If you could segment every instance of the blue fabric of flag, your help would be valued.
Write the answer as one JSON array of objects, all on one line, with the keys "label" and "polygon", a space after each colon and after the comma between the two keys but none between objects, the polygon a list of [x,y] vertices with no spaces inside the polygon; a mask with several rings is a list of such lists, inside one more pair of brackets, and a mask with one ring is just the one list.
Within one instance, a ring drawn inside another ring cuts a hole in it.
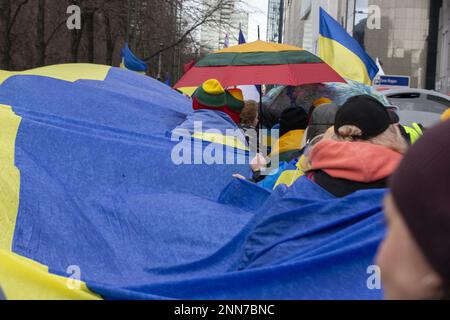
[{"label": "blue fabric of flag", "polygon": [[[49,273],[68,277],[67,271],[70,266],[78,266],[81,271],[81,279],[91,291],[106,299],[380,299],[383,291],[370,289],[367,285],[367,268],[374,264],[374,256],[385,231],[381,205],[385,190],[362,191],[343,199],[335,198],[306,178],[300,178],[290,189],[280,186],[272,193],[250,182],[234,179],[233,174],[249,175],[248,164],[214,165],[176,165],[172,158],[172,149],[178,144],[167,135],[193,115],[190,100],[156,80],[123,69],[111,68],[104,80],[79,80],[71,82],[44,76],[22,75],[10,77],[0,85],[0,104],[9,105],[21,119],[15,146],[15,164],[20,172],[20,200],[12,248],[12,252],[49,267]],[[205,144],[193,144],[192,148],[207,149]]]},{"label": "blue fabric of flag", "polygon": [[245,36],[244,35],[241,29],[239,32],[238,44],[240,45],[241,44],[245,44],[246,42]]},{"label": "blue fabric of flag", "polygon": [[148,71],[148,67],[146,63],[137,57],[136,56],[130,49],[128,43],[125,43],[125,44],[121,51],[121,55],[122,61],[125,67],[130,70],[132,71],[145,73]]}]

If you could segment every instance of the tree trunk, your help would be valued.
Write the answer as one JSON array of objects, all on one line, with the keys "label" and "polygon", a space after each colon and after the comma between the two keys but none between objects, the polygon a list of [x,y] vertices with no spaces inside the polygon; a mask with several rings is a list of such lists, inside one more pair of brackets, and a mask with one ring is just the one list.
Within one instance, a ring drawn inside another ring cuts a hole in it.
[{"label": "tree trunk", "polygon": [[71,31],[72,35],[71,48],[71,60],[74,64],[78,62],[78,58],[79,50],[83,34],[83,32],[86,20],[85,14],[82,13],[81,30],[75,29]]},{"label": "tree trunk", "polygon": [[95,37],[94,36],[94,21],[95,11],[91,11],[86,14],[86,33],[88,42],[87,43],[87,52],[88,60],[90,63],[94,63],[94,41]]},{"label": "tree trunk", "polygon": [[45,53],[46,49],[45,40],[45,10],[46,0],[38,0],[37,26],[36,27],[37,33],[36,46],[37,54],[36,67],[45,66]]},{"label": "tree trunk", "polygon": [[10,24],[11,4],[10,0],[1,0],[0,3],[0,69],[9,70],[10,66],[10,57],[9,55],[11,44],[8,32],[9,26]]},{"label": "tree trunk", "polygon": [[78,53],[81,39],[82,31],[83,30],[73,30],[72,32],[71,51],[71,62],[73,63],[77,63],[78,59]]},{"label": "tree trunk", "polygon": [[112,65],[113,63],[114,45],[112,37],[112,33],[110,19],[107,13],[104,15],[105,27],[106,48],[107,49],[106,54],[106,64],[108,65]]}]

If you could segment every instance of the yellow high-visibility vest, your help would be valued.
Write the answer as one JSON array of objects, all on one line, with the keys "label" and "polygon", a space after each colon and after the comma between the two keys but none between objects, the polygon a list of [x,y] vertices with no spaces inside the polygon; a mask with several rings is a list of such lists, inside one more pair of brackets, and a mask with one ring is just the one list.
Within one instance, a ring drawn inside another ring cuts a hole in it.
[{"label": "yellow high-visibility vest", "polygon": [[423,131],[419,124],[415,123],[413,123],[412,126],[413,127],[403,126],[405,130],[408,134],[410,138],[411,142],[411,144],[413,144],[419,140],[419,138],[423,136]]}]

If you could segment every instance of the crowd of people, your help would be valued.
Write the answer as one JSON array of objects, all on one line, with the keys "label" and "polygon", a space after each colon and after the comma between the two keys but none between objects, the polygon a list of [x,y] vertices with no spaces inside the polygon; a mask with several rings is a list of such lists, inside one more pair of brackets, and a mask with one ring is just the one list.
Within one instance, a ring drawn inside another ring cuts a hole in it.
[{"label": "crowd of people", "polygon": [[[271,153],[266,157],[258,153],[251,162],[253,177],[234,176],[238,178],[249,180],[267,189],[275,189],[281,184],[291,186],[301,177],[305,177],[336,197],[345,197],[358,191],[372,189],[389,189],[384,205],[389,232],[379,251],[377,262],[381,269],[387,299],[450,299],[450,198],[447,194],[450,189],[450,109],[441,116],[442,124],[426,130],[418,124],[401,126],[399,116],[370,95],[360,95],[348,99],[341,107],[324,97],[316,100],[308,111],[301,107],[288,107],[282,113],[278,124],[270,130],[279,130],[279,139],[270,143]],[[193,96],[193,110],[205,110],[229,118],[242,129],[248,143],[255,136],[249,133],[258,129],[259,104],[254,101],[244,101],[239,89],[223,89],[218,80],[208,80]],[[277,168],[267,169],[276,157]]]}]

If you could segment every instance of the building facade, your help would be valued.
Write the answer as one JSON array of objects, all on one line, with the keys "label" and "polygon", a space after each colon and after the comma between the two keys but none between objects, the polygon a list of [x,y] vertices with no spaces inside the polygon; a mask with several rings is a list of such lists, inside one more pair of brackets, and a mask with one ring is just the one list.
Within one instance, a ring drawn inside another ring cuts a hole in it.
[{"label": "building facade", "polygon": [[[202,25],[200,32],[201,51],[213,51],[222,49],[225,45],[228,37],[228,42],[230,46],[238,44],[239,29],[240,27],[247,38],[248,32],[249,13],[240,8],[235,0],[225,3],[224,7],[217,11],[212,18],[212,22]],[[214,2],[218,0],[204,0],[204,4],[205,8],[209,6],[214,6]]]},{"label": "building facade", "polygon": [[[442,41],[448,43],[448,11],[449,1],[433,0],[337,0],[331,1],[321,0],[285,0],[285,19],[284,42],[303,47],[316,53],[319,34],[319,7],[323,8],[339,22],[365,49],[373,59],[379,59],[386,74],[407,76],[411,78],[411,87],[434,89],[435,81],[442,86],[447,80],[441,80],[448,76],[448,54],[444,54],[447,47],[442,45]],[[438,41],[437,34],[439,23],[439,9],[444,4],[441,15],[441,23]],[[367,22],[378,18],[379,25]],[[433,81],[438,71],[440,79]],[[437,62],[439,54],[440,64],[436,69]]]},{"label": "building facade", "polygon": [[339,13],[340,5],[341,5],[339,0],[284,0],[284,29],[283,34],[285,43],[301,47],[312,52],[316,52],[319,33],[319,13],[320,7],[324,8],[329,13],[336,18]]},{"label": "building facade", "polygon": [[[399,0],[394,2],[381,0],[370,0],[368,5],[379,6],[381,14],[381,29],[370,29],[366,26],[362,28],[365,50],[374,58],[379,58],[386,74],[408,76],[411,78],[411,86],[417,88],[426,88],[428,53],[429,48],[428,43],[430,23],[430,1],[426,0],[417,1],[403,0]],[[434,57],[434,65],[436,65],[436,60]]]},{"label": "building facade", "polygon": [[284,43],[293,45],[304,48],[311,51],[310,47],[303,45],[306,41],[305,37],[311,36],[305,32],[305,25],[309,16],[309,12],[307,15],[302,14],[307,6],[309,10],[311,6],[311,1],[295,1],[289,0],[284,3],[285,8],[284,11],[284,20],[283,37]]},{"label": "building facade", "polygon": [[282,25],[283,20],[282,19],[284,7],[283,6],[283,0],[268,0],[268,12],[267,35],[267,41],[270,42],[276,42],[274,43],[282,42]]},{"label": "building facade", "polygon": [[443,93],[450,94],[450,68],[449,64],[450,60],[450,5],[449,1],[443,1],[443,3],[440,12],[440,22],[438,34],[438,48],[437,61],[438,61],[436,73],[436,90],[437,90]]}]

